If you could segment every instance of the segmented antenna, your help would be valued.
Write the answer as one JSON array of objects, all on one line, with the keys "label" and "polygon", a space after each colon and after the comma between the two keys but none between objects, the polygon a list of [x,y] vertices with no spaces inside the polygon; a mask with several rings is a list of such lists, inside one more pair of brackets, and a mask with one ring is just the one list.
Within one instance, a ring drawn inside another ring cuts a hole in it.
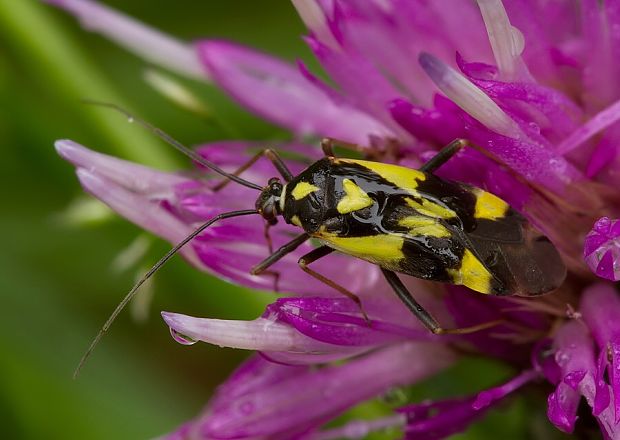
[{"label": "segmented antenna", "polygon": [[228,173],[220,168],[215,164],[207,160],[159,128],[140,118],[135,116],[123,108],[113,103],[103,102],[87,99],[81,101],[86,104],[104,107],[112,109],[126,116],[129,120],[137,123],[150,131],[176,149],[196,162],[212,170],[220,175],[247,187],[260,191],[263,189],[260,185],[250,182],[233,174]]},{"label": "segmented antenna", "polygon": [[94,349],[120,313],[136,294],[139,288],[173,256],[184,246],[203,231],[216,222],[220,220],[235,217],[249,215],[258,214],[257,210],[252,209],[250,210],[242,210],[229,212],[220,214],[204,223],[176,245],[169,251],[141,278],[135,284],[111,314],[97,334],[84,354],[74,372],[73,379],[77,378],[82,368]]}]

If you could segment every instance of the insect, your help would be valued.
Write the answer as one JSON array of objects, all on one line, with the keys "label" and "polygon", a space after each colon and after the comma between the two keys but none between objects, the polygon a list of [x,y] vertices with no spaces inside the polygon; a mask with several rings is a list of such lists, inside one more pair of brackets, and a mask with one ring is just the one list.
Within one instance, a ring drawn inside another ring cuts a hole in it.
[{"label": "insect", "polygon": [[[462,329],[445,329],[413,298],[396,273],[400,273],[428,280],[463,285],[483,294],[533,296],[551,291],[560,286],[566,275],[566,269],[557,250],[547,238],[531,226],[525,218],[497,196],[476,187],[439,178],[433,173],[460,150],[471,143],[461,139],[453,141],[417,170],[384,163],[335,157],[333,146],[341,143],[327,138],[321,143],[326,156],[312,164],[297,176],[293,175],[275,151],[268,149],[262,151],[234,173],[228,173],[184,146],[164,132],[133,116],[117,106],[98,103],[117,110],[146,127],[197,162],[228,179],[215,188],[219,189],[231,181],[260,191],[253,209],[223,213],[206,222],[167,253],[131,290],[108,319],[84,356],[77,371],[115,318],[144,282],[181,248],[216,221],[238,216],[259,214],[269,225],[276,224],[279,218],[302,229],[299,235],[278,249],[251,270],[254,275],[264,273],[279,260],[311,238],[322,244],[299,259],[299,266],[308,274],[352,299],[363,309],[359,298],[342,286],[311,269],[309,265],[335,251],[365,260],[378,265],[390,286],[408,309],[433,333],[462,333],[486,327],[485,325]],[[267,157],[282,177],[272,177],[264,187],[245,180],[238,175],[263,156]]]}]

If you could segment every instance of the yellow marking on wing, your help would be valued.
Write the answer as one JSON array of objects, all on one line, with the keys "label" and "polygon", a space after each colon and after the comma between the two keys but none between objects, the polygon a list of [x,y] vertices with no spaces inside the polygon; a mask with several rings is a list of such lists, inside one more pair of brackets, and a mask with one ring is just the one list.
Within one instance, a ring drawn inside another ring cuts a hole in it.
[{"label": "yellow marking on wing", "polygon": [[381,265],[390,265],[404,258],[402,248],[404,241],[404,237],[396,234],[385,234],[373,236],[355,237],[340,237],[334,234],[323,233],[316,235],[320,240],[331,247],[343,253],[350,255]]},{"label": "yellow marking on wing", "polygon": [[306,182],[300,181],[295,186],[291,192],[292,197],[296,200],[300,200],[312,193],[319,190],[320,188],[312,184]]},{"label": "yellow marking on wing", "polygon": [[373,204],[372,199],[357,185],[352,180],[344,178],[343,181],[343,188],[345,192],[345,196],[340,200],[337,206],[337,210],[340,214],[344,214],[359,210],[369,206]]},{"label": "yellow marking on wing", "polygon": [[449,237],[451,234],[446,227],[439,223],[437,219],[419,216],[410,216],[404,218],[399,221],[399,225],[409,228],[410,232],[414,235],[422,235],[440,238],[445,237]]},{"label": "yellow marking on wing", "polygon": [[419,195],[421,202],[419,202],[411,198],[405,198],[406,203],[411,207],[415,209],[420,213],[432,217],[446,219],[452,218],[456,217],[456,213],[452,210],[444,207],[429,200]]},{"label": "yellow marking on wing", "polygon": [[448,269],[448,272],[452,277],[455,284],[464,285],[478,292],[487,294],[491,292],[491,282],[492,276],[480,261],[467,249],[466,249],[461,261],[461,267],[458,269]]},{"label": "yellow marking on wing", "polygon": [[505,201],[490,193],[476,188],[474,192],[476,196],[475,215],[476,218],[481,218],[495,220],[504,217],[510,206]]},{"label": "yellow marking on wing", "polygon": [[415,190],[418,185],[417,181],[423,181],[426,179],[426,175],[421,171],[396,165],[370,161],[347,159],[338,159],[338,161],[346,163],[353,163],[361,165],[369,169],[399,187],[405,190]]}]

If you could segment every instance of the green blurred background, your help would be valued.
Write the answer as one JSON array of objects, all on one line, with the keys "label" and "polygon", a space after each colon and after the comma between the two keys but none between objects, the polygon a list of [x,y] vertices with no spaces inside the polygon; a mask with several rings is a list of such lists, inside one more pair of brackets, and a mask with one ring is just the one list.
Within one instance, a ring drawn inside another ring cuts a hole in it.
[{"label": "green blurred background", "polygon": [[[168,170],[186,166],[188,162],[150,135],[112,112],[82,105],[79,99],[91,98],[120,103],[189,144],[228,138],[269,140],[286,138],[286,133],[246,113],[215,88],[205,84],[180,80],[213,109],[213,119],[206,121],[171,104],[143,80],[144,63],[103,38],[82,30],[75,20],[62,12],[33,0],[0,0],[0,139],[2,143],[0,170],[2,202],[0,228],[4,248],[0,255],[0,417],[4,439],[146,439],[165,433],[199,412],[213,390],[248,353],[198,344],[189,348],[174,343],[159,316],[160,310],[231,319],[251,319],[258,315],[271,296],[234,287],[192,269],[177,258],[156,276],[147,322],[137,322],[128,311],[121,315],[76,381],[71,379],[72,371],[91,338],[141,270],[158,259],[169,245],[141,233],[139,229],[114,216],[97,215],[95,205],[85,202],[71,166],[58,158],[52,146],[55,139],[70,138],[94,149]],[[291,60],[300,56],[314,68],[319,68],[299,37],[305,30],[290,3],[279,1],[200,1],[180,0],[167,2],[110,0],[106,3],[180,38],[190,40],[202,37],[231,38]],[[397,392],[355,409],[352,416],[377,416],[389,406],[427,397],[450,396],[475,391],[509,377],[512,372],[503,365],[471,358],[433,380],[405,392]],[[548,438],[542,395],[536,396],[541,405],[533,406],[521,398],[495,411],[461,438]],[[149,246],[144,256],[123,271],[115,270],[113,261],[138,238]]]}]

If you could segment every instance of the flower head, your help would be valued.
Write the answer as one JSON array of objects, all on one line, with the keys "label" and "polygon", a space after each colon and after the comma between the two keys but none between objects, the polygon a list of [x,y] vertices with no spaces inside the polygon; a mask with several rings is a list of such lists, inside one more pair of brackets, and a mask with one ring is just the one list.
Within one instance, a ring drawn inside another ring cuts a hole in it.
[{"label": "flower head", "polygon": [[[620,32],[620,11],[613,2],[571,2],[478,0],[448,7],[442,2],[400,0],[352,2],[346,1],[292,1],[310,32],[304,39],[333,82],[328,85],[300,61],[296,66],[231,42],[206,40],[187,45],[90,0],[49,0],[77,16],[86,27],[101,32],[146,59],[184,75],[215,83],[248,109],[291,132],[295,140],[276,147],[295,154],[286,163],[295,174],[322,156],[307,138],[331,137],[358,144],[357,151],[372,159],[416,168],[455,138],[467,138],[485,151],[466,150],[437,170],[439,176],[484,188],[507,201],[554,242],[570,272],[566,282],[555,293],[535,300],[481,296],[462,287],[445,287],[413,279],[403,279],[411,292],[447,328],[499,321],[500,325],[468,335],[431,335],[399,302],[375,265],[336,253],[312,265],[313,269],[358,295],[371,325],[355,303],[298,269],[297,261],[314,247],[304,242],[272,266],[277,274],[251,275],[249,270],[300,231],[294,225],[270,227],[271,246],[265,242],[265,225],[255,218],[237,218],[214,224],[181,251],[194,266],[241,285],[287,293],[268,307],[263,315],[250,322],[199,318],[164,312],[163,317],[178,342],[189,344],[198,341],[261,352],[238,369],[218,391],[203,414],[167,438],[358,438],[373,430],[396,427],[412,438],[442,438],[466,428],[491,406],[527,384],[550,382],[554,388],[548,399],[548,417],[561,431],[572,432],[577,422],[577,409],[583,397],[605,438],[616,438],[620,419],[619,334],[620,299],[612,284],[597,279],[618,280],[620,261],[618,246],[620,205],[614,188],[619,184],[620,106]],[[251,208],[257,193],[232,183],[220,189],[218,176],[202,168],[194,176],[160,172],[90,151],[72,141],[58,141],[57,150],[74,165],[84,188],[128,219],[176,244],[200,224],[222,212]],[[471,396],[412,403],[383,418],[353,422],[324,430],[321,426],[357,403],[395,387],[417,382],[451,365],[462,353],[473,352],[509,363],[519,371],[509,382]],[[200,146],[196,152],[231,173],[246,162],[258,146],[249,142],[229,141]],[[275,174],[271,164],[263,158],[243,173],[243,178],[264,185]]]}]

